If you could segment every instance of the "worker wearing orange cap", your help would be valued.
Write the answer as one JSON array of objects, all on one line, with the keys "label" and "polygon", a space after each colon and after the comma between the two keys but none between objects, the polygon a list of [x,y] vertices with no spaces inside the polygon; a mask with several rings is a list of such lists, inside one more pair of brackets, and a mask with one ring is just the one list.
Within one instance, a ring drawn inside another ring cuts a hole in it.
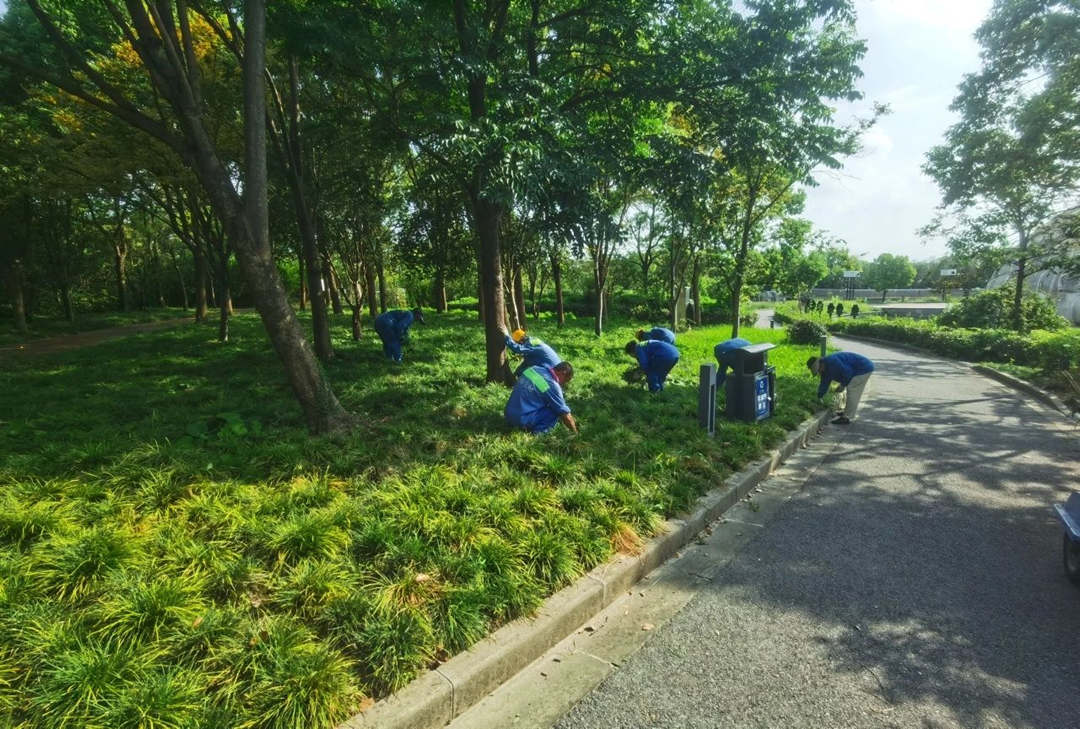
[{"label": "worker wearing orange cap", "polygon": [[528,336],[524,329],[516,329],[512,335],[506,337],[506,348],[512,352],[523,357],[523,361],[515,372],[515,377],[520,377],[524,371],[531,367],[537,366],[552,367],[562,361],[553,348],[538,338]]}]

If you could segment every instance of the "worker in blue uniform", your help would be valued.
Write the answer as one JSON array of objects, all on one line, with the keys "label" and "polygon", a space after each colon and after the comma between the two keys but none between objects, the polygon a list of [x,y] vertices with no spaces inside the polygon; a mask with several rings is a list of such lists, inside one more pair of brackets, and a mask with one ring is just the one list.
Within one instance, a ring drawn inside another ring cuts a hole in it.
[{"label": "worker in blue uniform", "polygon": [[858,406],[870,376],[874,370],[874,363],[864,356],[853,352],[842,351],[822,358],[810,357],[806,363],[812,373],[821,376],[817,395],[819,399],[824,397],[833,381],[839,383],[836,392],[845,392],[843,410],[831,423],[844,425],[849,424],[856,414]]},{"label": "worker in blue uniform", "polygon": [[403,346],[408,340],[409,329],[415,320],[421,324],[425,323],[421,309],[418,307],[411,310],[389,310],[376,317],[374,327],[383,344],[383,350],[386,357],[397,363],[401,363],[403,358]]},{"label": "worker in blue uniform", "polygon": [[627,343],[625,350],[628,355],[635,357],[641,369],[645,372],[649,390],[653,392],[661,391],[668,374],[678,361],[680,354],[678,349],[670,343],[658,340],[648,340],[641,342],[632,340]]},{"label": "worker in blue uniform", "polygon": [[512,352],[523,357],[523,361],[515,371],[515,377],[521,377],[523,372],[531,367],[543,365],[541,366],[553,367],[559,363],[561,359],[551,346],[538,338],[529,336],[519,329],[514,332],[517,337],[516,342],[514,337],[507,335],[506,340],[506,348]]},{"label": "worker in blue uniform", "polygon": [[714,349],[714,355],[718,362],[717,385],[722,385],[726,379],[726,373],[729,367],[734,371],[735,365],[735,356],[734,351],[743,347],[749,346],[752,343],[742,338],[731,338],[716,345]]},{"label": "worker in blue uniform", "polygon": [[505,418],[511,426],[536,434],[546,433],[561,422],[574,433],[578,433],[578,427],[564,398],[563,389],[573,378],[573,368],[568,362],[561,362],[552,367],[544,365],[533,366],[525,369],[513,389],[504,411]]},{"label": "worker in blue uniform", "polygon": [[636,333],[636,339],[639,341],[656,340],[665,342],[672,345],[676,344],[676,335],[672,330],[662,327],[655,327],[649,330],[639,329]]}]

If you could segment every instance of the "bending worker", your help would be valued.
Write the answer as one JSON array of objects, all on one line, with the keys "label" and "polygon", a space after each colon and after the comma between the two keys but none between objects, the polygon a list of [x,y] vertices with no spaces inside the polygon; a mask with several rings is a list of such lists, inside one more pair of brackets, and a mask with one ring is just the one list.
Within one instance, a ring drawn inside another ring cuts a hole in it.
[{"label": "bending worker", "polygon": [[506,336],[506,348],[512,352],[523,357],[523,361],[515,371],[515,377],[521,377],[524,371],[533,366],[541,366],[553,367],[558,364],[561,360],[553,348],[538,338],[528,336],[523,329],[516,329],[511,336]]},{"label": "bending worker", "polygon": [[676,338],[675,334],[672,330],[662,327],[655,327],[650,330],[639,329],[636,333],[636,339],[639,341],[656,340],[665,342],[672,345],[676,344]]},{"label": "bending worker", "polygon": [[653,392],[661,391],[668,374],[678,361],[680,354],[678,349],[670,343],[658,340],[647,340],[641,343],[631,340],[626,344],[625,351],[628,355],[636,358],[641,369],[645,372],[649,390]]},{"label": "bending worker", "polygon": [[578,427],[564,398],[563,389],[573,378],[573,367],[567,362],[561,362],[552,367],[541,365],[527,368],[515,385],[505,408],[504,415],[509,425],[536,434],[548,432],[560,421],[574,433],[578,433]]},{"label": "bending worker", "polygon": [[418,307],[411,310],[390,310],[381,314],[375,319],[374,326],[383,344],[383,350],[386,357],[397,363],[401,363],[403,358],[403,345],[408,342],[408,331],[414,320],[422,324],[425,323],[421,309]]},{"label": "bending worker", "polygon": [[749,341],[742,338],[733,338],[724,341],[716,345],[714,349],[714,354],[718,363],[717,382],[718,387],[724,383],[726,379],[726,373],[729,367],[733,370],[735,369],[735,357],[734,350],[751,345]]},{"label": "bending worker", "polygon": [[822,358],[810,357],[806,363],[812,374],[820,375],[820,384],[817,392],[819,400],[827,393],[830,383],[834,381],[839,382],[835,392],[846,392],[844,408],[831,423],[836,424],[849,424],[855,416],[859,403],[870,375],[874,370],[874,364],[866,357],[855,353],[842,351]]}]

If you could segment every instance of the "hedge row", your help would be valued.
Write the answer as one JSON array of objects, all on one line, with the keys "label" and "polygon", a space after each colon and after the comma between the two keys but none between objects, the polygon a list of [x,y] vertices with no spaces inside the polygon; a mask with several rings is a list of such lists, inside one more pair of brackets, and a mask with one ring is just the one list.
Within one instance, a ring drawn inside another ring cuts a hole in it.
[{"label": "hedge row", "polygon": [[[1080,366],[1080,330],[1074,328],[1056,332],[1038,331],[1022,334],[1002,329],[973,329],[941,327],[929,321],[904,318],[886,319],[874,318],[840,319],[824,322],[832,333],[874,338],[916,346],[949,357],[970,361],[1004,362],[1050,370]],[[789,322],[794,319],[789,316],[784,316]]]}]

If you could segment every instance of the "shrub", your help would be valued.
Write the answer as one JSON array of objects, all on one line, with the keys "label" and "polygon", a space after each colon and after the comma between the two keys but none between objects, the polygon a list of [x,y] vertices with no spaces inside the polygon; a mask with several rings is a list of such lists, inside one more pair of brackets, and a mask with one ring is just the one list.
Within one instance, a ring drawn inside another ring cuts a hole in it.
[{"label": "shrub", "polygon": [[[975,294],[959,302],[938,317],[938,323],[945,326],[979,329],[1011,329],[1013,301],[1015,294],[1015,286],[1004,286]],[[1054,331],[1068,327],[1070,323],[1057,313],[1054,303],[1045,296],[1032,292],[1026,292],[1022,299],[1021,311],[1025,330],[1037,329]]]},{"label": "shrub", "polygon": [[1070,329],[1061,331],[1037,331],[1027,334],[1001,329],[972,329],[941,327],[931,322],[908,319],[866,319],[854,320],[846,319],[830,323],[830,329],[836,333],[870,337],[914,345],[949,357],[971,361],[989,361],[1052,369],[1067,368],[1080,360],[1080,331]]},{"label": "shrub", "polygon": [[789,341],[795,344],[815,344],[819,342],[822,337],[826,336],[828,332],[824,326],[818,322],[807,319],[800,319],[793,322],[788,328],[788,337]]}]

